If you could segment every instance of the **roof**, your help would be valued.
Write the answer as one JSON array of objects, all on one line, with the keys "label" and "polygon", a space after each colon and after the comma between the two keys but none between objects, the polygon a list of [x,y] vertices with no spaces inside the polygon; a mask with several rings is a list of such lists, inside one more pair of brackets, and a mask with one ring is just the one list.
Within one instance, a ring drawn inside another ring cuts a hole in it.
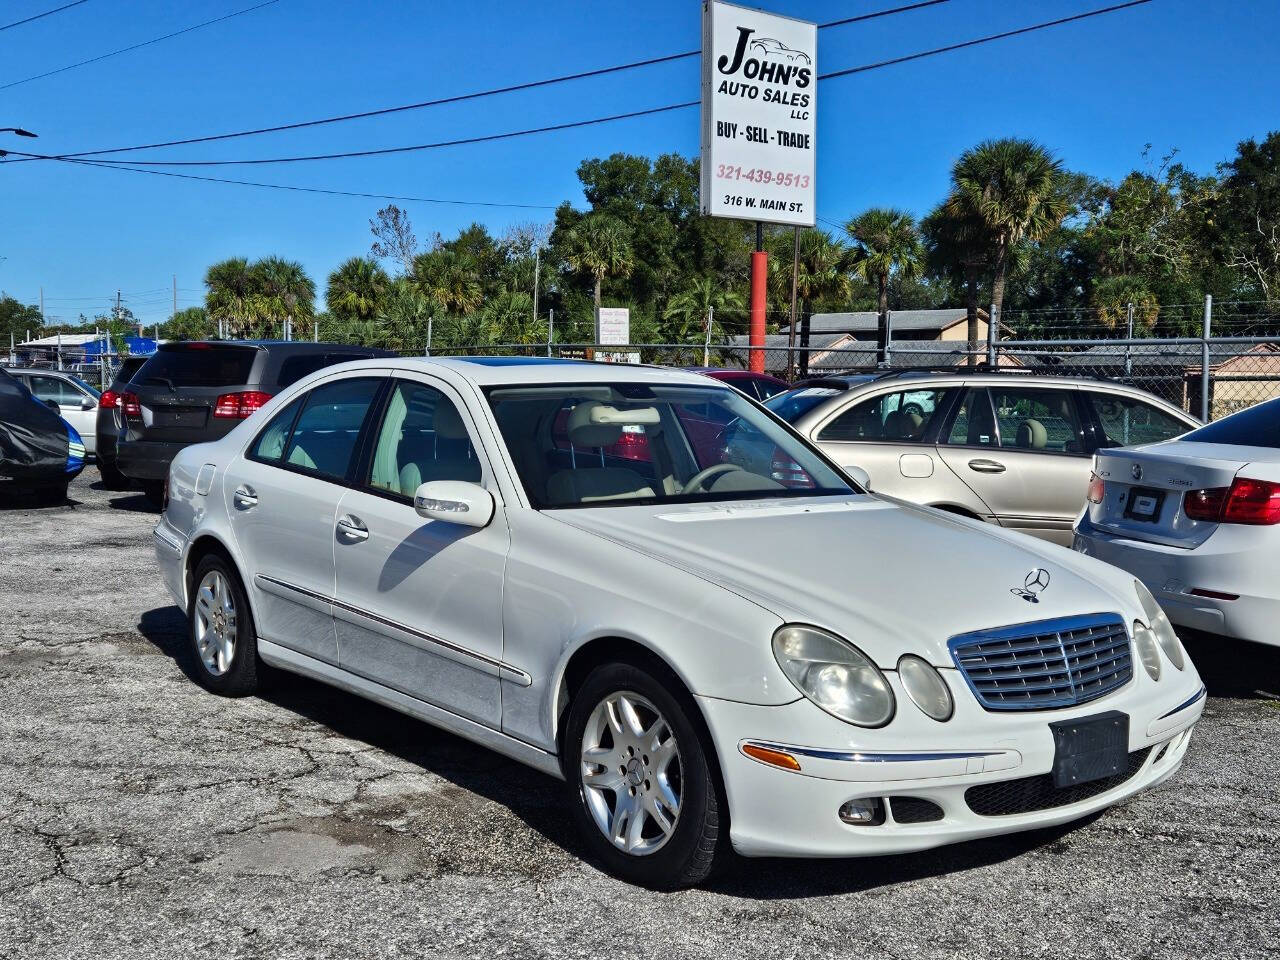
[{"label": "roof", "polygon": [[[891,311],[891,324],[893,332],[939,332],[967,320],[967,310],[963,308],[943,308],[944,309],[897,310]],[[810,321],[811,332],[875,333],[878,329],[879,315],[877,311],[814,313]],[[980,320],[985,322],[988,318],[988,312],[979,308],[978,315]]]},{"label": "roof", "polygon": [[82,346],[104,338],[101,334],[86,333],[84,334],[64,334],[32,339],[19,343],[16,347],[61,347]]},{"label": "roof", "polygon": [[[1104,343],[1081,349],[1064,348],[1060,351],[1044,348],[1015,350],[1008,352],[1029,367],[1073,369],[1085,368],[1113,371],[1124,369],[1126,356],[1126,346]],[[1186,344],[1134,345],[1129,352],[1132,368],[1167,368],[1172,376],[1190,369],[1199,370],[1203,357],[1201,343]],[[1259,355],[1269,356],[1275,348],[1268,344],[1246,345],[1210,342],[1210,368],[1247,356],[1260,359]]]},{"label": "roof", "polygon": [[[878,359],[877,346],[871,342],[858,340],[850,333],[815,333],[810,336],[809,357],[809,371],[814,374],[861,369],[875,369]],[[890,361],[892,367],[958,367],[965,364],[969,356],[963,341],[915,340],[895,340],[891,342]],[[774,334],[765,336],[765,370],[773,375],[784,373],[787,366],[788,334]],[[1019,356],[1005,354],[1000,357],[1002,365],[1021,366]],[[749,347],[749,337],[735,336],[731,344],[736,348]],[[745,364],[748,352],[738,348],[733,357]],[[799,335],[796,339],[797,364],[800,352]],[[985,351],[980,359],[985,360]]]},{"label": "roof", "polygon": [[663,383],[707,386],[706,377],[673,368],[645,365],[548,358],[465,356],[445,356],[375,358],[352,362],[352,368],[358,366],[384,370],[422,370],[451,375],[479,386],[546,384],[610,383]]}]

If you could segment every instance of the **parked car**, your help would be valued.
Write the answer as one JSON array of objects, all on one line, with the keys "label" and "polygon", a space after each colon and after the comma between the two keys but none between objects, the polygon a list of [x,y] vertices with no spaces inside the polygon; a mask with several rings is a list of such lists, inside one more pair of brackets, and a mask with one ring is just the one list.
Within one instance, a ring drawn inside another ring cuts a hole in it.
[{"label": "parked car", "polygon": [[1173,624],[1214,634],[1280,646],[1280,587],[1273,564],[1280,561],[1280,398],[1213,422],[1174,440],[1123,450],[1099,451],[1085,508],[1075,527],[1074,549],[1127,570],[1145,583]]},{"label": "parked car", "polygon": [[0,505],[8,506],[19,497],[34,497],[47,502],[65,501],[69,484],[83,469],[85,457],[83,442],[75,428],[59,415],[55,400],[42,401],[35,397],[22,381],[0,370]]},{"label": "parked car", "polygon": [[[1141,586],[1115,568],[976,521],[875,497],[851,484],[832,461],[741,393],[700,376],[648,367],[523,358],[420,358],[357,362],[319,372],[283,391],[219,441],[178,451],[168,481],[169,502],[153,533],[162,579],[189,617],[194,672],[208,689],[231,696],[253,692],[263,663],[306,674],[441,726],[570,783],[572,809],[591,851],[618,876],[659,887],[698,882],[727,844],[746,856],[848,856],[903,852],[1074,820],[1167,778],[1179,767],[1203,703],[1203,686],[1171,632],[1150,624]],[[715,406],[769,438],[807,482],[795,489],[693,445],[681,411]],[[652,458],[623,466],[596,455],[630,428],[644,431]]]},{"label": "parked car", "polygon": [[789,390],[792,386],[785,381],[767,374],[738,369],[707,367],[689,367],[685,369],[690,372],[702,374],[729,384],[753,399],[764,401],[775,395]]},{"label": "parked car", "polygon": [[210,441],[223,436],[283,388],[320,368],[351,360],[395,356],[389,351],[347,345],[293,341],[199,341],[163,344],[135,374],[119,400],[125,423],[117,444],[116,461],[120,473],[143,489],[158,506],[169,465],[175,454],[189,444]]},{"label": "parked car", "polygon": [[123,359],[110,385],[100,396],[95,423],[97,465],[104,487],[109,490],[125,490],[130,486],[129,479],[121,473],[116,462],[118,439],[124,428],[124,395],[131,379],[149,358],[145,356],[128,356]]},{"label": "parked car", "polygon": [[1111,381],[1002,373],[955,373],[904,373],[825,378],[800,384],[796,390],[771,398],[766,404],[842,466],[862,469],[877,492],[977,518],[1069,546],[1088,485],[1092,455],[1098,450],[1169,439],[1196,427],[1199,422],[1182,410],[1144,391]]},{"label": "parked car", "polygon": [[49,369],[29,368],[5,368],[7,373],[24,384],[38,400],[47,404],[57,404],[59,415],[73,427],[81,437],[86,453],[93,456],[96,452],[95,417],[99,402],[99,391],[70,372]]}]

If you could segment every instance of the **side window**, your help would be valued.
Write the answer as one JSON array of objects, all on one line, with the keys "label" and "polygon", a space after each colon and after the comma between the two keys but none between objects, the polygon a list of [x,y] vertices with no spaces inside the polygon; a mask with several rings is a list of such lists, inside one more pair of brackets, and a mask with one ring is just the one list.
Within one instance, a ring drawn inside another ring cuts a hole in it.
[{"label": "side window", "polygon": [[999,444],[990,399],[985,388],[971,388],[966,391],[946,439],[947,443],[953,445],[980,446],[994,446]]},{"label": "side window", "polygon": [[817,438],[820,442],[847,441],[916,442],[924,437],[934,419],[944,408],[949,391],[944,389],[923,389],[885,394],[856,403],[839,415],[824,427]]},{"label": "side window", "polygon": [[1103,435],[1099,440],[1102,447],[1117,447],[1159,442],[1185,433],[1192,428],[1156,407],[1142,401],[1118,395],[1090,392],[1087,397],[1096,418],[1102,429]]},{"label": "side window", "polygon": [[375,489],[411,497],[421,483],[437,480],[481,481],[482,469],[462,418],[453,402],[439,390],[423,384],[397,380],[378,431],[368,485]]},{"label": "side window", "polygon": [[1047,452],[1076,454],[1084,452],[1083,432],[1078,418],[1073,390],[1045,388],[992,387],[990,392],[999,428],[1000,445],[1004,447]]},{"label": "side window", "polygon": [[332,365],[355,360],[368,359],[364,354],[325,353],[323,354],[303,354],[286,358],[281,364],[277,386],[282,389],[319,370]]},{"label": "side window", "polygon": [[770,380],[754,380],[753,384],[757,393],[758,397],[762,402],[788,389],[786,385],[777,383]]},{"label": "side window", "polygon": [[43,402],[51,400],[61,405],[79,405],[82,396],[69,384],[59,378],[35,375],[29,378],[29,386],[31,391],[37,399]]},{"label": "side window", "polygon": [[309,392],[285,450],[283,462],[329,479],[342,480],[347,474],[363,422],[381,381],[375,378],[342,379],[322,385]]},{"label": "side window", "polygon": [[249,452],[250,459],[277,464],[281,461],[297,415],[306,398],[304,395],[296,399],[275,415],[258,436]]}]

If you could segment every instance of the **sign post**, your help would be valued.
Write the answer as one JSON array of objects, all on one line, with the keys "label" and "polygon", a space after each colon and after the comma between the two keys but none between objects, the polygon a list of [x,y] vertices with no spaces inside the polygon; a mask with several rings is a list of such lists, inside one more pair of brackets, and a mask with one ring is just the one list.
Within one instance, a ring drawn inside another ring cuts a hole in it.
[{"label": "sign post", "polygon": [[714,0],[703,0],[702,125],[700,177],[700,205],[702,214],[757,222],[757,249],[752,258],[750,345],[750,370],[763,372],[768,255],[763,251],[763,223],[810,227],[815,226],[816,162],[816,25]]}]

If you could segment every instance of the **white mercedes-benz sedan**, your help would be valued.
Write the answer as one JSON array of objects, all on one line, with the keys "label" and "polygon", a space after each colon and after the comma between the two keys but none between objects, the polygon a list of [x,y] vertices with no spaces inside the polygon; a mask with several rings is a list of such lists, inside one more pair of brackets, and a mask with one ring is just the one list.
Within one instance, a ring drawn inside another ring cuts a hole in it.
[{"label": "white mercedes-benz sedan", "polygon": [[[877,497],[859,489],[787,425],[734,389],[698,375],[649,367],[511,358],[368,360],[325,369],[290,387],[218,442],[185,448],[173,462],[155,547],[168,589],[189,614],[195,672],[215,693],[249,694],[264,664],[317,678],[419,717],[569,782],[573,809],[597,858],[623,878],[663,888],[699,882],[728,843],[744,856],[855,856],[909,851],[1077,819],[1167,778],[1180,766],[1205,693],[1195,669],[1133,576],[1073,552],[961,517]],[[775,445],[767,475],[741,466],[733,442]]]},{"label": "white mercedes-benz sedan", "polygon": [[1129,449],[1099,451],[1084,510],[1075,526],[1074,549],[1125,569],[1145,583],[1174,625],[1212,634],[1280,646],[1280,583],[1275,572],[1280,561],[1280,399],[1273,399],[1199,428],[1176,439]]}]

